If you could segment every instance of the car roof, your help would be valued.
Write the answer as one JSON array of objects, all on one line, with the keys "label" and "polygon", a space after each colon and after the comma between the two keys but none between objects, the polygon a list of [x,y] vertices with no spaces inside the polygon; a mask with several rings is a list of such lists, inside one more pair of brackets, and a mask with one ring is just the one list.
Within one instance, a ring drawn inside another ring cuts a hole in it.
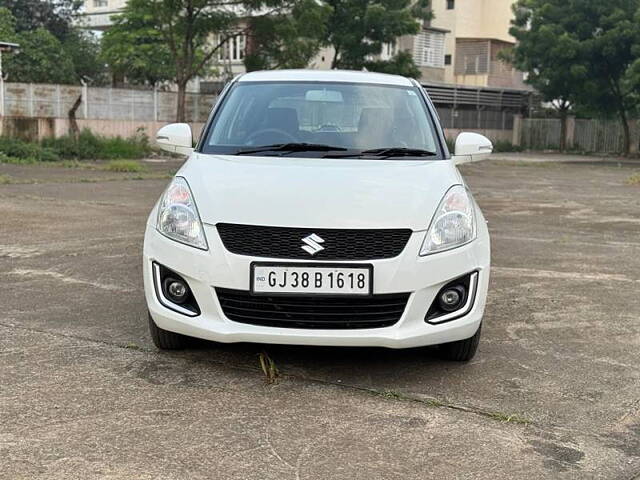
[{"label": "car roof", "polygon": [[402,86],[413,86],[412,81],[402,76],[369,72],[341,70],[324,70],[299,69],[295,70],[283,70],[257,71],[244,74],[238,78],[238,82],[284,82],[288,81],[321,82],[338,82],[363,83]]}]

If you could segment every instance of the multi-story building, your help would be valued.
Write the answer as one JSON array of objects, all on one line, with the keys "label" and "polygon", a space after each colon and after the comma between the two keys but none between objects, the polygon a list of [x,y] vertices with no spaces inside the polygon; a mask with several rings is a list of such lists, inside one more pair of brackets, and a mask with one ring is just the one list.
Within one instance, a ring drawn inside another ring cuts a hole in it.
[{"label": "multi-story building", "polygon": [[445,34],[443,47],[441,38],[436,44],[437,49],[443,49],[444,65],[444,82],[483,87],[526,88],[523,82],[523,74],[500,60],[497,53],[515,44],[515,39],[509,34],[510,24],[513,17],[512,5],[515,0],[432,0],[432,7],[435,17],[431,24],[449,32]]},{"label": "multi-story building", "polygon": [[127,2],[127,0],[84,0],[83,2],[82,25],[91,30],[107,30],[112,23],[110,17],[120,12]]},{"label": "multi-story building", "polygon": [[[515,39],[509,35],[510,22],[513,16],[512,7],[514,0],[430,0],[435,19],[424,26],[418,35],[399,38],[395,45],[385,45],[380,58],[387,59],[399,50],[409,50],[422,73],[422,81],[483,87],[494,87],[516,89],[526,89],[522,74],[500,60],[497,54],[503,49],[514,45]],[[84,0],[83,23],[88,29],[105,30],[111,25],[110,17],[119,12],[128,0]],[[242,37],[238,37],[222,50],[217,61],[221,79],[244,72],[243,59],[247,41]],[[310,68],[330,69],[331,49],[323,49],[311,63]]]}]

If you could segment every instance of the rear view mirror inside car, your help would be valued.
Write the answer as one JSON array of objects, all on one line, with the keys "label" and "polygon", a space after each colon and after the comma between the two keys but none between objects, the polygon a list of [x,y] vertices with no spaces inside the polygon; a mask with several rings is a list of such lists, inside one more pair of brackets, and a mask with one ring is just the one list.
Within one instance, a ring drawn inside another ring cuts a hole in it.
[{"label": "rear view mirror inside car", "polygon": [[322,90],[310,90],[306,92],[305,97],[306,101],[318,102],[322,102],[343,103],[343,97],[341,91],[329,90],[324,89]]}]

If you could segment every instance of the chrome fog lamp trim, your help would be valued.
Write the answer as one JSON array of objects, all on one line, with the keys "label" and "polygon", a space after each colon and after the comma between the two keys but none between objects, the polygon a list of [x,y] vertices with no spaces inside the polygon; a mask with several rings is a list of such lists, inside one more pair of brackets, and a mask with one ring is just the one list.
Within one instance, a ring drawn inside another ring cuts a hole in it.
[{"label": "chrome fog lamp trim", "polygon": [[164,306],[169,309],[190,317],[195,317],[200,315],[183,307],[169,300],[164,294],[162,290],[160,270],[160,265],[155,262],[152,263],[153,273],[153,277],[156,295],[160,303]]},{"label": "chrome fog lamp trim", "polygon": [[479,272],[475,272],[471,274],[469,284],[469,290],[466,301],[463,307],[455,311],[442,316],[427,320],[427,323],[436,325],[462,317],[468,314],[471,310],[475,302]]}]

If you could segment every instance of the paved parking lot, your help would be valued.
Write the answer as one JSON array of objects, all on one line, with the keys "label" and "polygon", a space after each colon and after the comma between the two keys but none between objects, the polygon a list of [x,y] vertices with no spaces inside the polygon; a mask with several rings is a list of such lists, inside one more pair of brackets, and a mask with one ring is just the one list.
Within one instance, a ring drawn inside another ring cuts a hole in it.
[{"label": "paved parking lot", "polygon": [[[462,169],[488,219],[493,241],[493,272],[482,342],[476,359],[467,365],[442,362],[428,349],[402,351],[271,346],[201,344],[187,352],[157,353],[148,337],[141,281],[141,246],[145,218],[177,164],[157,164],[142,178],[55,167],[0,165],[0,174],[10,182],[0,187],[0,479],[134,479],[428,479],[596,478],[630,480],[640,477],[640,187],[626,182],[640,167],[632,162],[524,163],[517,157],[469,165]],[[269,385],[260,369],[258,355],[264,351],[275,361],[281,375],[277,383]]]}]

